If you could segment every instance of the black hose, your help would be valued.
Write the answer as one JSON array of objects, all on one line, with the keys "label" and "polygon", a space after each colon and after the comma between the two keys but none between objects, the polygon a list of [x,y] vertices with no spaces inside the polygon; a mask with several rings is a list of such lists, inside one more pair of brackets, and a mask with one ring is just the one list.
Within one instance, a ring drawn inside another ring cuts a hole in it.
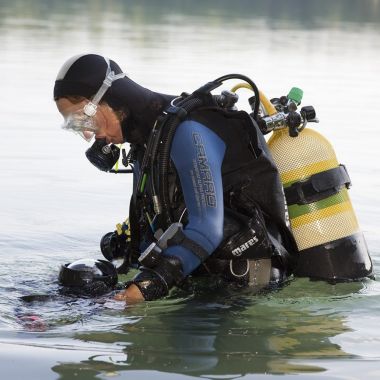
[{"label": "black hose", "polygon": [[153,198],[157,195],[156,186],[156,182],[154,170],[155,170],[155,165],[154,161],[157,155],[157,152],[160,144],[162,131],[165,123],[159,125],[159,127],[156,135],[152,145],[152,149],[151,160],[154,162],[151,162],[150,167],[150,183],[152,195]]},{"label": "black hose", "polygon": [[225,81],[231,79],[240,79],[245,81],[249,84],[250,84],[254,92],[255,96],[255,101],[253,113],[253,117],[257,122],[257,118],[260,106],[260,94],[258,89],[255,83],[248,77],[244,75],[240,74],[228,74],[214,80],[214,82],[220,82],[220,84]]},{"label": "black hose", "polygon": [[[162,149],[160,153],[159,166],[159,196],[162,202],[163,209],[166,215],[166,221],[169,226],[173,221],[170,209],[169,195],[168,190],[168,179],[167,179],[170,160],[170,151],[172,143],[173,138],[177,127],[183,120],[178,117],[175,117],[170,120],[167,126],[168,131],[165,136],[162,142]],[[190,97],[186,99],[186,102],[180,102],[177,106],[183,105],[183,109],[185,109],[187,113],[191,112],[195,108],[199,107],[202,103],[202,100],[198,98],[190,98]]]}]

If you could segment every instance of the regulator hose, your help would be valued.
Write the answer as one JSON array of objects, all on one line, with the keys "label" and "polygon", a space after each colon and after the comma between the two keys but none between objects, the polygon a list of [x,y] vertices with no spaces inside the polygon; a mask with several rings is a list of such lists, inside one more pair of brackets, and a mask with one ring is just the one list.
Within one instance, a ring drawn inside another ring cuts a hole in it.
[{"label": "regulator hose", "polygon": [[[172,215],[170,209],[170,204],[168,188],[168,171],[170,163],[170,151],[175,132],[177,127],[185,118],[177,116],[169,120],[167,127],[167,131],[162,141],[162,148],[160,152],[159,165],[159,198],[161,199],[167,225],[170,225],[173,221]],[[203,101],[201,99],[190,96],[184,101],[179,102],[177,106],[184,110],[183,115],[184,116],[196,108],[202,105]],[[184,107],[180,107],[182,103]]]},{"label": "regulator hose", "polygon": [[224,81],[232,79],[239,79],[243,80],[249,84],[250,84],[255,95],[255,100],[253,113],[253,117],[257,122],[257,118],[260,106],[260,93],[258,88],[254,82],[248,77],[244,75],[240,74],[227,74],[214,80],[214,82],[220,83],[220,86]]}]

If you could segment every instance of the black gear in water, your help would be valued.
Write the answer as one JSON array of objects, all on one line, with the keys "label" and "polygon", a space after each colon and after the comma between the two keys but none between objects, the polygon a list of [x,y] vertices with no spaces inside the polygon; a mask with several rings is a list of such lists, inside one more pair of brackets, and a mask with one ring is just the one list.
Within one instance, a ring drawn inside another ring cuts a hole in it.
[{"label": "black gear in water", "polygon": [[86,285],[82,287],[62,287],[60,290],[60,294],[67,296],[82,297],[89,297],[87,298],[97,297],[109,293],[114,290],[114,288],[101,281],[96,281]]},{"label": "black gear in water", "polygon": [[117,271],[113,264],[105,260],[81,259],[69,264],[62,265],[59,275],[59,281],[61,285],[63,285],[61,292],[65,294],[71,294],[89,296],[98,296],[112,291],[118,282],[118,278]]}]

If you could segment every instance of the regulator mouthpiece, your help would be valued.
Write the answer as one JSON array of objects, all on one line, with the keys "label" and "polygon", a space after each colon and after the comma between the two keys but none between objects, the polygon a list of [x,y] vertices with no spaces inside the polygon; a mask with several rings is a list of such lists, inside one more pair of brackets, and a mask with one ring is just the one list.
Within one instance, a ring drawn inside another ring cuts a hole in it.
[{"label": "regulator mouthpiece", "polygon": [[110,171],[119,159],[120,153],[120,149],[116,145],[112,144],[107,144],[106,139],[96,139],[94,143],[85,153],[88,160],[96,167],[100,170],[106,172]]}]

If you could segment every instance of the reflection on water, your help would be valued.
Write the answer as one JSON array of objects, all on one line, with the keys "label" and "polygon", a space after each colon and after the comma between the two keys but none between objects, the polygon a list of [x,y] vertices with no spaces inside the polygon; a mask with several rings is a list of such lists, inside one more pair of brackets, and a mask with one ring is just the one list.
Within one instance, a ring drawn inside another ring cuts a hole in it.
[{"label": "reflection on water", "polygon": [[[51,369],[63,379],[68,380],[78,376],[82,379],[115,376],[127,371],[135,379],[158,378],[172,374],[174,379],[181,374],[194,377],[211,378],[233,378],[255,374],[289,374],[328,373],[342,361],[359,359],[334,339],[347,333],[348,340],[352,340],[352,329],[349,322],[350,315],[360,310],[368,301],[365,291],[366,284],[358,283],[330,285],[320,282],[311,282],[305,279],[296,279],[279,291],[254,296],[248,291],[238,293],[226,290],[213,291],[211,297],[206,284],[200,284],[196,294],[176,293],[166,300],[128,306],[124,311],[117,307],[121,304],[103,299],[76,299],[53,293],[55,286],[51,286],[49,294],[23,297],[23,307],[31,314],[43,316],[49,325],[46,331],[27,336],[21,333],[13,336],[3,332],[0,342],[18,346],[20,359],[29,354],[31,347],[51,350],[43,362],[50,363]],[[51,362],[51,355],[57,350],[62,350],[56,360]],[[32,362],[31,367],[41,368],[41,364]],[[355,338],[359,344],[362,338],[360,334]],[[378,293],[373,301],[378,304]],[[9,352],[3,352],[6,358]]]},{"label": "reflection on water", "polygon": [[[224,296],[204,299],[197,297],[179,302],[153,302],[149,307],[140,305],[126,310],[125,316],[140,315],[141,319],[133,324],[128,323],[110,332],[77,332],[74,337],[84,342],[95,342],[99,344],[117,342],[123,349],[124,357],[120,355],[98,355],[80,363],[81,369],[91,374],[94,370],[98,373],[145,370],[149,369],[168,373],[177,373],[208,378],[223,375],[228,379],[253,373],[260,374],[270,373],[275,374],[322,372],[326,369],[307,361],[326,358],[333,359],[353,357],[328,339],[351,329],[346,326],[344,317],[336,313],[321,310],[317,313],[301,301],[298,305],[294,300],[284,298],[279,294],[275,295],[235,297],[228,299]],[[63,379],[69,379],[78,369],[78,363],[64,363],[52,369],[61,374]],[[339,291],[341,295],[348,295],[359,288],[358,284],[347,286],[343,284]],[[292,289],[297,294],[301,287],[311,288],[305,281]],[[328,299],[319,289],[319,300]],[[297,363],[297,359],[303,360]]]},{"label": "reflection on water", "polygon": [[[375,368],[366,377],[376,379],[376,368],[368,362],[379,360],[379,281],[334,285],[297,279],[278,292],[253,297],[250,293],[178,294],[167,300],[121,308],[119,304],[106,299],[78,299],[60,294],[56,279],[60,265],[85,256],[100,257],[99,238],[127,215],[131,179],[97,172],[83,158],[88,146],[58,128],[61,122],[51,98],[54,79],[62,61],[79,52],[96,51],[114,57],[136,81],[150,88],[172,94],[193,89],[215,77],[233,71],[251,76],[269,97],[286,94],[296,84],[304,89],[306,103],[314,104],[321,122],[316,128],[331,139],[342,162],[348,166],[354,185],[351,195],[370,247],[376,274],[380,264],[380,243],[377,232],[380,221],[377,190],[380,187],[377,100],[380,94],[380,0],[0,1],[0,114],[3,143],[0,151],[0,359],[4,377],[30,378],[32,372],[39,378],[81,379],[109,378],[128,370],[128,377],[178,379],[189,376],[210,378],[269,378],[263,374],[285,374],[305,378],[312,372],[324,378],[360,378],[364,368]],[[46,331],[25,331],[25,325],[20,325],[19,315],[33,314],[46,321]],[[10,367],[16,357],[28,364],[25,375],[22,366]]]},{"label": "reflection on water", "polygon": [[[332,342],[332,338],[352,331],[347,322],[347,317],[353,305],[361,303],[360,293],[364,288],[361,283],[330,285],[298,279],[292,282],[281,291],[253,296],[248,292],[238,294],[227,291],[217,291],[211,297],[205,286],[195,295],[181,296],[177,294],[166,300],[143,304],[133,305],[124,310],[118,310],[112,302],[104,304],[102,300],[76,300],[58,296],[55,300],[42,297],[28,297],[30,313],[40,311],[40,315],[49,316],[48,309],[56,311],[55,321],[51,312],[49,330],[30,343],[39,347],[64,348],[77,351],[81,359],[65,359],[52,366],[52,370],[60,375],[62,379],[69,379],[79,373],[84,378],[93,378],[97,375],[111,376],[126,371],[133,371],[133,378],[144,378],[143,371],[157,371],[167,374],[180,374],[208,378],[222,377],[229,378],[251,374],[282,374],[324,372],[331,367],[322,363],[325,358],[333,361],[356,358],[338,344]],[[81,310],[82,316],[76,321],[64,317],[71,312]],[[81,351],[92,351],[86,357]]]}]

